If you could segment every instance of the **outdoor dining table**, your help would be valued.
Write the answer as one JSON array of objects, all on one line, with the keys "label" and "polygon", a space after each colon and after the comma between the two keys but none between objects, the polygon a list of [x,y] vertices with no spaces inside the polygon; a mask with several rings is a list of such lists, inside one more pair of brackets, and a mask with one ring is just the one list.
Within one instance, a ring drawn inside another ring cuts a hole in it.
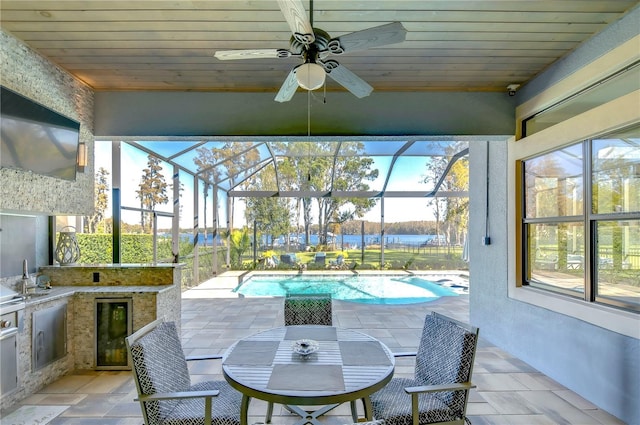
[{"label": "outdoor dining table", "polygon": [[[302,418],[297,424],[320,424],[317,418],[338,404],[363,399],[365,418],[372,421],[372,412],[369,395],[386,385],[393,375],[395,364],[394,356],[385,345],[374,337],[356,331],[328,326],[306,325],[280,327],[263,331],[242,339],[231,346],[223,356],[222,365],[223,375],[230,385],[242,393],[241,425],[247,425],[249,400],[255,398],[284,405]],[[294,342],[307,338],[318,343],[318,350],[312,354],[301,355],[293,351]],[[309,412],[298,406],[325,406],[315,411]]]}]

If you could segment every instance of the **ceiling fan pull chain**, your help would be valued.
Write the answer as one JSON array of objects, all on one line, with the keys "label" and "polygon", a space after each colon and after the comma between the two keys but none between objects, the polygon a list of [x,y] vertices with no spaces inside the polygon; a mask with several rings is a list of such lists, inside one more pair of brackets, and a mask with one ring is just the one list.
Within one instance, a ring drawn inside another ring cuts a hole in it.
[{"label": "ceiling fan pull chain", "polygon": [[306,93],[308,94],[307,99],[307,128],[308,158],[307,165],[308,163],[307,177],[307,181],[310,185],[311,179],[311,151],[310,128],[310,123],[311,117],[310,113],[311,105],[311,92],[310,90]]},{"label": "ceiling fan pull chain", "polygon": [[311,99],[311,90],[307,91],[308,96],[307,97],[307,136],[309,139],[310,135],[310,122],[311,116],[310,118]]}]

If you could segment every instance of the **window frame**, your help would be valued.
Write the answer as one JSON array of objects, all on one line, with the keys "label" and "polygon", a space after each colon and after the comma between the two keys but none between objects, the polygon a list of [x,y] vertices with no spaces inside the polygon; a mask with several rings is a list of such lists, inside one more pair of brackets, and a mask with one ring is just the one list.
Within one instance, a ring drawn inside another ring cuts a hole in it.
[{"label": "window frame", "polygon": [[[582,188],[583,192],[582,215],[533,217],[526,217],[527,193],[525,171],[527,161],[546,155],[552,154],[577,143],[571,143],[526,159],[522,159],[522,165],[519,169],[520,175],[521,229],[522,240],[521,244],[522,254],[522,264],[520,280],[522,286],[528,286],[574,298],[589,303],[596,303],[626,310],[633,313],[640,314],[640,304],[625,302],[618,298],[611,298],[598,295],[599,253],[597,241],[598,224],[605,222],[615,222],[625,220],[640,220],[640,211],[621,213],[597,213],[593,211],[593,186],[594,182],[593,165],[593,144],[595,140],[609,137],[610,133],[597,135],[578,142],[582,149]],[[530,266],[534,260],[530,251],[530,226],[540,224],[559,225],[566,223],[579,223],[581,221],[584,235],[583,274],[583,292],[572,291],[558,287],[546,282],[537,281],[532,278],[533,270]],[[627,130],[640,130],[640,126],[632,125]]]},{"label": "window frame", "polygon": [[605,103],[534,134],[522,138],[522,120],[572,95],[581,89],[614,73],[640,58],[637,47],[640,36],[635,36],[589,63],[565,78],[526,99],[516,107],[516,135],[508,142],[506,187],[507,193],[507,245],[506,260],[508,277],[507,298],[522,303],[523,310],[531,307],[544,309],[614,332],[634,338],[640,338],[640,331],[638,314],[598,303],[590,303],[530,286],[523,286],[520,277],[522,272],[523,260],[521,218],[522,214],[520,172],[523,160],[600,134],[612,132],[640,122],[640,89]]}]

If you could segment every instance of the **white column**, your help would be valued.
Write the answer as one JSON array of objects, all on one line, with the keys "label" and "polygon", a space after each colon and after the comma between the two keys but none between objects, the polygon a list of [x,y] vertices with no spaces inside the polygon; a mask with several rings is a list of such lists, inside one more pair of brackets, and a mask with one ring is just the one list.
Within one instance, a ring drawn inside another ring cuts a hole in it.
[{"label": "white column", "polygon": [[213,204],[212,208],[213,216],[213,224],[212,235],[213,239],[212,248],[212,253],[213,257],[212,260],[213,276],[217,275],[218,264],[217,247],[218,223],[218,213],[217,215],[218,207],[218,199],[217,194],[218,190],[217,185],[213,185]]},{"label": "white column", "polygon": [[193,242],[194,246],[193,253],[193,283],[195,284],[199,283],[199,263],[198,240],[199,220],[198,216],[199,212],[199,180],[197,176],[194,176],[194,190],[193,209],[194,213],[193,226]]},{"label": "white column", "polygon": [[381,239],[380,237],[381,243],[380,265],[381,270],[382,269],[384,268],[384,249],[385,239],[384,241],[385,236],[384,215],[384,197],[385,196],[381,197],[381,233],[380,231]]},{"label": "white column", "polygon": [[230,228],[231,224],[231,199],[227,193],[227,206],[226,204],[227,212],[227,245],[226,262],[227,268],[230,268],[230,249],[231,233],[232,229]]},{"label": "white column", "polygon": [[173,263],[179,262],[179,243],[180,233],[179,235],[180,227],[180,189],[179,168],[174,165],[173,170],[173,207],[172,230],[172,245]]}]

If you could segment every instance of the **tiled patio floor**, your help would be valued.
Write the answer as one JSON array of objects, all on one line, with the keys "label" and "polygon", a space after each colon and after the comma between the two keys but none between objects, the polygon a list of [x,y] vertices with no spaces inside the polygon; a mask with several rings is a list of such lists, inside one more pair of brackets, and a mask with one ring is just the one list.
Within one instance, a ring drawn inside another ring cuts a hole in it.
[{"label": "tiled patio floor", "polygon": [[[546,424],[622,424],[622,422],[510,355],[481,339],[477,354],[473,380],[478,388],[472,392],[467,414],[474,425],[489,424],[521,424],[525,425]],[[140,425],[142,420],[139,404],[133,401],[137,393],[130,372],[110,371],[93,372],[89,371],[65,376],[23,401],[10,412],[5,412],[1,425],[47,423],[55,425]],[[282,298],[238,298],[228,290],[238,282],[234,276],[214,279],[184,293],[182,308],[182,325],[183,343],[186,354],[221,353],[236,340],[261,330],[283,325]],[[334,325],[365,332],[381,340],[394,351],[407,351],[416,349],[425,315],[433,310],[463,321],[468,321],[468,296],[443,298],[434,302],[411,305],[385,306],[359,304],[340,301],[334,301]],[[204,361],[191,365],[195,380],[222,379],[219,361]],[[348,405],[343,405],[321,419],[326,424],[351,423]],[[252,400],[250,407],[250,423],[264,422],[266,403],[259,400]],[[39,406],[34,410],[44,416],[50,407],[50,422],[18,421],[20,413],[24,412],[23,419],[30,406]],[[276,404],[272,424],[293,424],[297,418]],[[396,375],[410,375],[413,367],[411,359],[399,359],[396,366]]]}]

